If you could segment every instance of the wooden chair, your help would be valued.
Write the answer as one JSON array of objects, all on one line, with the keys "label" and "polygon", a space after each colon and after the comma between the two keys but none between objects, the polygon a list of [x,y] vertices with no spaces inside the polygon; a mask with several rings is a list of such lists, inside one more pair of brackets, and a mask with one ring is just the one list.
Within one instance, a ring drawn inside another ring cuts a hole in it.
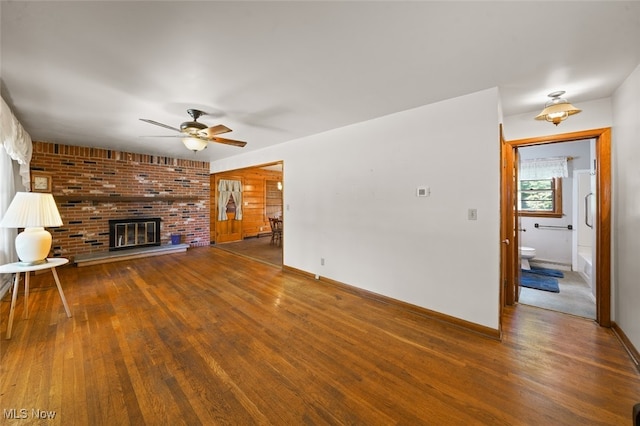
[{"label": "wooden chair", "polygon": [[281,246],[282,242],[282,235],[283,227],[282,220],[277,218],[269,218],[272,233],[271,234],[271,239],[270,244],[275,244],[273,245]]}]

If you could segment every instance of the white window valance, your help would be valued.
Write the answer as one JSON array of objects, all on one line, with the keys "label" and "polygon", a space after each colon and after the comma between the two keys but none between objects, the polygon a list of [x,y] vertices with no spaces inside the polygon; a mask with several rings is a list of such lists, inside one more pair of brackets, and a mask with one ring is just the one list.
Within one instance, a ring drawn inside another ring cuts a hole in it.
[{"label": "white window valance", "polygon": [[568,177],[568,157],[554,157],[552,158],[544,158],[521,160],[519,170],[519,180],[530,180],[559,178],[564,178]]},{"label": "white window valance", "polygon": [[236,206],[235,220],[242,220],[242,182],[237,180],[231,180],[221,179],[218,184],[218,221],[228,220],[226,212],[226,206],[232,196]]},{"label": "white window valance", "polygon": [[20,165],[19,173],[22,179],[23,186],[28,189],[30,188],[30,179],[29,166],[32,154],[32,141],[30,136],[24,129],[8,106],[2,98],[0,98],[1,102],[0,109],[0,144],[2,144],[6,153]]},{"label": "white window valance", "polygon": [[[0,96],[0,219],[4,215],[14,197],[18,186],[14,179],[14,166],[16,162],[23,186],[29,191],[30,185],[30,164],[32,153],[32,142],[30,137],[19,122],[4,100]],[[0,264],[10,263],[18,260],[15,248],[15,238],[18,230],[11,228],[0,228]],[[10,274],[0,274],[0,297],[2,297],[10,282]]]}]

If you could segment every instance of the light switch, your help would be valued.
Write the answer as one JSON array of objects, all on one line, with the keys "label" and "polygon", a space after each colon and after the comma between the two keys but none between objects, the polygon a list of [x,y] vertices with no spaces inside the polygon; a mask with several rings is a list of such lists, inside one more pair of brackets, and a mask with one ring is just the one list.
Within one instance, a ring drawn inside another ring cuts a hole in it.
[{"label": "light switch", "polygon": [[477,220],[477,209],[469,209],[468,212],[468,220]]}]

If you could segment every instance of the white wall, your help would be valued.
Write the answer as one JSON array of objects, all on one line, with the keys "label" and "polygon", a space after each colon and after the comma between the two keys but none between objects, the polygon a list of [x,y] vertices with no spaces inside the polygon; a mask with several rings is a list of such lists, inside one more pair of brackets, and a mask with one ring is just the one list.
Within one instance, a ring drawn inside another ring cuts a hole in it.
[{"label": "white wall", "polygon": [[[499,328],[499,157],[499,93],[495,88],[346,127],[212,163],[211,172],[217,172],[280,160],[284,160],[284,263],[288,266],[309,272],[494,329]],[[416,187],[428,186],[432,194],[428,197],[416,197]],[[477,208],[477,221],[468,220],[468,208]]]},{"label": "white wall", "polygon": [[615,286],[615,321],[631,341],[636,349],[640,350],[640,264],[638,260],[640,256],[640,67],[639,65],[622,86],[619,87],[612,98],[614,122],[612,137],[614,187],[613,192],[615,224],[613,228],[615,257],[613,264],[616,279]]}]

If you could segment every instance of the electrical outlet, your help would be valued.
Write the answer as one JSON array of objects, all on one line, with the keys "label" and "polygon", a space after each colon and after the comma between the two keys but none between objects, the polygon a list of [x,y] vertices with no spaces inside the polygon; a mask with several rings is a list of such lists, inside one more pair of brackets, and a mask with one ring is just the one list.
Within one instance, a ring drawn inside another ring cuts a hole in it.
[{"label": "electrical outlet", "polygon": [[325,264],[325,259],[323,258],[321,258],[320,261],[321,266],[324,266]]}]

